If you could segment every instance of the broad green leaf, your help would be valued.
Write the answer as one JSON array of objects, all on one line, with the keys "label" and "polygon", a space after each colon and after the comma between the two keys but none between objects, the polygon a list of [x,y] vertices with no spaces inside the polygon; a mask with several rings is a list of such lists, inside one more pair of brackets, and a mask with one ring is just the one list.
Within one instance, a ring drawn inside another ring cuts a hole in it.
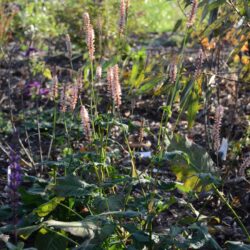
[{"label": "broad green leaf", "polygon": [[48,202],[41,205],[33,211],[37,214],[37,215],[41,217],[45,217],[46,216],[56,208],[60,202],[64,201],[65,198],[60,197],[56,197],[54,198]]},{"label": "broad green leaf", "polygon": [[44,193],[44,188],[42,188],[37,184],[35,183],[31,188],[27,190],[23,187],[22,186],[19,190],[20,195],[21,193],[21,199],[23,203],[26,207],[30,207],[33,208],[39,206],[43,203],[47,201],[48,199],[47,200],[42,197],[42,196],[38,194],[35,194],[31,191],[34,191],[34,188],[40,188],[43,193]]},{"label": "broad green leaf", "polygon": [[92,209],[97,212],[95,213],[100,213],[108,211],[118,211],[124,207],[124,197],[121,195],[112,195],[106,198],[104,197],[95,197],[93,203],[93,207]]},{"label": "broad green leaf", "polygon": [[177,183],[177,187],[181,190],[185,192],[189,192],[193,190],[200,191],[201,191],[200,189],[201,185],[200,180],[196,175],[196,171],[189,167],[185,164],[178,163],[177,165],[173,165],[171,169],[176,176],[177,177],[177,181],[179,181],[183,183],[183,185],[178,185]]},{"label": "broad green leaf", "polygon": [[150,240],[149,235],[148,235],[145,233],[141,231],[138,231],[134,233],[133,232],[132,236],[134,240],[139,242],[142,243],[146,243],[150,242]]},{"label": "broad green leaf", "polygon": [[25,239],[25,240],[29,238],[32,233],[40,229],[41,227],[40,223],[39,225],[27,226],[28,227],[19,228],[18,227],[17,232],[21,237],[21,238]]},{"label": "broad green leaf", "polygon": [[[198,176],[202,173],[205,174],[214,173],[215,169],[214,164],[212,160],[206,151],[201,147],[187,139],[179,135],[175,135],[172,139],[168,148],[168,152],[165,153],[168,157],[167,159],[170,160],[171,168],[177,178],[177,180],[181,184],[176,183],[176,187],[185,192],[188,192],[192,190],[201,191],[204,187],[207,190],[211,188],[208,181],[204,178],[199,178],[204,176]],[[175,156],[170,159],[169,155]],[[178,154],[175,152],[179,152]]]},{"label": "broad green leaf", "polygon": [[62,197],[68,197],[72,196],[73,197],[83,197],[83,196],[91,194],[96,188],[96,186],[95,185],[91,185],[81,180],[75,176],[68,176],[66,177],[58,178],[56,184],[53,188],[57,196]]},{"label": "broad green leaf", "polygon": [[106,223],[102,228],[100,234],[100,236],[99,236],[102,241],[103,241],[115,232],[115,228],[116,228],[115,224],[108,224]]},{"label": "broad green leaf", "polygon": [[44,249],[53,250],[61,250],[66,249],[67,245],[67,239],[64,238],[58,234],[54,232],[51,232],[43,228],[42,227],[36,236],[35,243],[36,248],[39,250],[46,250]]},{"label": "broad green leaf", "polygon": [[172,151],[181,151],[183,155],[187,155],[192,166],[194,166],[197,172],[205,172],[209,173],[212,172],[216,172],[215,164],[205,149],[193,142],[189,139],[182,136],[178,134],[174,134],[167,149],[167,153],[171,152]]}]

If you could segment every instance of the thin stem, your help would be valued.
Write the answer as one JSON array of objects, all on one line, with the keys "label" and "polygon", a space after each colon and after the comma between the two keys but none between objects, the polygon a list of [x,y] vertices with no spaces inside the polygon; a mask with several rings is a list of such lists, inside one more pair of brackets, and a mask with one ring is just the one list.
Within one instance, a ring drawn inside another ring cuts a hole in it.
[{"label": "thin stem", "polygon": [[220,192],[215,185],[215,184],[212,183],[212,185],[216,193],[219,197],[225,204],[229,209],[234,216],[237,221],[239,224],[242,230],[245,234],[248,240],[250,240],[250,235],[247,229],[244,225],[240,218],[237,214],[235,210],[233,208],[225,198]]},{"label": "thin stem", "polygon": [[57,104],[55,101],[54,107],[53,122],[53,128],[52,137],[49,148],[47,158],[49,159],[50,157],[53,144],[53,143],[55,139],[56,122],[57,116]]},{"label": "thin stem", "polygon": [[[245,16],[240,13],[240,12],[234,4],[233,1],[229,0],[225,1],[231,6],[240,18],[244,18]],[[246,22],[247,25],[250,29],[250,23],[248,22]]]},{"label": "thin stem", "polygon": [[184,53],[186,46],[188,34],[188,30],[187,29],[183,42],[183,44],[181,52],[180,61],[178,69],[177,78],[175,82],[174,89],[174,90],[171,97],[170,104],[171,109],[173,105],[173,103],[174,101],[178,90],[180,79],[181,73],[184,57]]},{"label": "thin stem", "polygon": [[41,166],[41,171],[42,173],[44,169],[43,158],[43,153],[41,141],[40,125],[40,117],[39,106],[39,102],[37,98],[36,101],[36,105],[37,113],[36,111],[37,119],[37,124],[38,136],[39,150],[40,154]]},{"label": "thin stem", "polygon": [[81,215],[69,207],[62,203],[58,203],[59,205],[65,208],[70,211],[76,215],[82,220],[84,219]]},{"label": "thin stem", "polygon": [[[179,113],[174,126],[173,129],[173,131],[175,131],[179,123],[181,117],[185,109],[187,103],[189,99],[191,91],[192,91],[193,86],[189,89],[189,91],[186,97]],[[194,85],[194,83],[195,81],[191,84]]]}]

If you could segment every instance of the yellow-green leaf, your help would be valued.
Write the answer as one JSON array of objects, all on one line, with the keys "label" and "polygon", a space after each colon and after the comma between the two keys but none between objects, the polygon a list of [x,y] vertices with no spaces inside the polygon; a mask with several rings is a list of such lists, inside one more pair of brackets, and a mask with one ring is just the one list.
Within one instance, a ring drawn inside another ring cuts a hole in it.
[{"label": "yellow-green leaf", "polygon": [[41,205],[33,211],[39,216],[42,217],[46,216],[56,208],[58,204],[64,200],[65,198],[60,197],[56,197],[54,198],[48,202]]}]

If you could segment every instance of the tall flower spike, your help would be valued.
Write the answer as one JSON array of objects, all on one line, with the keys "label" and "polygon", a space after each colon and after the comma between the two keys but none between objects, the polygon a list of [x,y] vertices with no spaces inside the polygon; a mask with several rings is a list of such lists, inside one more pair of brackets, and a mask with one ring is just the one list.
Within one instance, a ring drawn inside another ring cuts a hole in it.
[{"label": "tall flower spike", "polygon": [[102,76],[102,68],[99,64],[96,69],[96,77],[97,81],[100,81]]},{"label": "tall flower spike", "polygon": [[177,65],[175,63],[171,63],[169,67],[169,78],[171,83],[175,83],[176,82],[177,74]]},{"label": "tall flower spike", "polygon": [[187,23],[187,27],[189,28],[192,27],[195,21],[196,14],[198,6],[198,0],[193,0],[192,2],[191,11],[190,11]]},{"label": "tall flower spike", "polygon": [[70,60],[72,57],[72,49],[71,40],[69,34],[67,34],[65,38],[67,51],[67,56]]},{"label": "tall flower spike", "polygon": [[72,91],[71,94],[70,106],[72,111],[74,111],[77,103],[78,97],[78,88],[77,84],[74,84],[71,90]]},{"label": "tall flower spike", "polygon": [[113,69],[111,66],[109,69],[108,67],[107,75],[108,87],[108,91],[112,98],[113,98],[113,89],[114,83],[113,85],[114,78]]},{"label": "tall flower spike", "polygon": [[221,127],[222,119],[224,114],[224,110],[223,106],[219,105],[216,110],[215,117],[215,121],[213,127],[212,135],[213,137],[214,149],[217,154],[218,152],[220,147],[221,141],[220,133],[221,131]]},{"label": "tall flower spike", "polygon": [[90,24],[90,18],[88,13],[86,11],[83,15],[83,19],[84,25],[85,34],[87,34]]},{"label": "tall flower spike", "polygon": [[125,2],[124,0],[120,0],[120,13],[119,28],[119,34],[123,34],[125,29],[126,15],[126,9]]},{"label": "tall flower spike", "polygon": [[114,92],[114,101],[116,106],[118,107],[122,104],[121,99],[121,87],[119,79],[119,68],[117,64],[113,67],[114,81],[113,79],[114,88],[113,86]]},{"label": "tall flower spike", "polygon": [[95,35],[94,30],[92,25],[90,24],[88,28],[87,37],[87,44],[89,53],[89,57],[92,62],[94,59],[95,46],[94,45],[95,39]]},{"label": "tall flower spike", "polygon": [[82,88],[83,86],[82,87],[83,84],[82,71],[83,70],[79,69],[77,77],[77,84],[79,92],[81,93]]},{"label": "tall flower spike", "polygon": [[11,148],[10,155],[10,165],[8,166],[7,179],[8,180],[7,187],[8,192],[12,209],[13,211],[14,235],[17,240],[17,233],[16,229],[17,219],[17,209],[19,201],[19,195],[18,191],[17,191],[21,183],[21,173],[20,158]]},{"label": "tall flower spike", "polygon": [[61,112],[65,113],[67,110],[67,105],[66,100],[67,102],[66,93],[66,86],[64,83],[62,90],[61,89],[60,104],[60,108]]},{"label": "tall flower spike", "polygon": [[201,72],[201,69],[203,65],[204,61],[204,54],[202,49],[200,49],[198,55],[196,66],[195,74],[195,78],[198,78],[196,77],[200,76]]},{"label": "tall flower spike", "polygon": [[90,142],[91,140],[91,135],[90,120],[88,112],[84,105],[81,106],[80,115],[81,119],[83,128],[85,134],[86,140]]},{"label": "tall flower spike", "polygon": [[119,79],[119,68],[117,64],[113,67],[110,67],[108,70],[107,74],[108,86],[108,90],[110,93],[112,97],[113,101],[115,105],[115,106],[119,108],[122,103],[121,100],[121,87]]},{"label": "tall flower spike", "polygon": [[12,191],[16,191],[20,185],[21,183],[21,168],[20,163],[19,165],[20,160],[19,156],[12,150],[11,149],[10,156],[10,164],[8,167],[8,175],[7,177],[9,190],[10,188]]}]

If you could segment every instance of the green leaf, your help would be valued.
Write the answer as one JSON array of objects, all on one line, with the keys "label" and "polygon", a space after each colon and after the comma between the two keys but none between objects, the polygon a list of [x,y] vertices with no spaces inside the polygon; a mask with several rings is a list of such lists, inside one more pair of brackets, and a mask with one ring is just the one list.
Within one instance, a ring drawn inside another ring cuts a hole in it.
[{"label": "green leaf", "polygon": [[139,231],[134,233],[133,232],[132,236],[134,239],[135,240],[141,243],[149,243],[150,241],[149,235],[148,235],[141,231]]},{"label": "green leaf", "polygon": [[100,236],[99,236],[101,240],[102,241],[103,241],[115,232],[115,228],[116,228],[115,224],[110,224],[106,223],[102,228],[100,234]]},{"label": "green leaf", "polygon": [[172,31],[174,33],[180,28],[183,22],[183,19],[178,19],[176,22],[174,27]]},{"label": "green leaf", "polygon": [[4,221],[9,219],[10,217],[11,219],[12,213],[12,209],[8,206],[4,205],[6,206],[1,206],[0,211],[0,221]]},{"label": "green leaf", "polygon": [[169,151],[179,151],[183,152],[180,154],[185,155],[187,155],[192,166],[194,166],[197,172],[206,172],[208,173],[213,172],[217,172],[213,161],[205,149],[188,139],[178,134],[174,134],[167,149],[169,153]]},{"label": "green leaf", "polygon": [[66,249],[67,245],[67,239],[64,238],[58,234],[54,232],[51,232],[43,228],[42,228],[37,235],[35,241],[35,245],[38,250],[45,250],[45,249],[61,250]]},{"label": "green leaf", "polygon": [[225,245],[226,245],[228,250],[250,250],[250,246],[249,244],[247,245],[242,242],[232,241],[227,241]]},{"label": "green leaf", "polygon": [[147,93],[153,89],[157,84],[163,80],[163,77],[156,77],[154,78],[152,80],[152,78],[145,80],[143,84],[138,90],[138,94],[142,94]]},{"label": "green leaf", "polygon": [[100,213],[108,211],[118,211],[124,207],[124,197],[121,195],[113,195],[106,198],[102,197],[95,197],[94,201],[93,202],[93,207],[92,209],[97,212],[95,213]]},{"label": "green leaf", "polygon": [[[40,186],[36,184],[36,186],[34,183],[33,187],[28,190],[27,190],[23,187],[22,186],[19,190],[20,195],[21,193],[21,199],[25,206],[32,207],[30,208],[36,207],[47,201],[41,195],[30,192],[30,190],[34,190],[35,185],[38,189],[39,187]],[[43,192],[45,190],[40,187]]]},{"label": "green leaf", "polygon": [[37,249],[32,247],[28,248],[24,248],[24,243],[22,242],[18,242],[17,245],[15,245],[10,242],[5,242],[6,245],[9,250],[37,250]]},{"label": "green leaf", "polygon": [[40,229],[41,227],[40,223],[39,225],[27,226],[28,227],[19,228],[18,227],[17,232],[24,240],[25,238],[25,240],[29,238],[32,233]]},{"label": "green leaf", "polygon": [[194,234],[193,234],[190,246],[191,249],[201,249],[201,247],[206,247],[203,249],[207,249],[222,250],[222,249],[219,245],[212,237],[209,233],[206,227],[199,224],[192,224],[192,225],[188,227],[193,231],[194,231]]},{"label": "green leaf", "polygon": [[96,186],[95,185],[91,185],[81,180],[75,176],[68,176],[66,177],[58,178],[56,184],[53,188],[57,196],[62,197],[69,197],[71,196],[76,197],[83,197],[83,196],[91,194],[96,188]]},{"label": "green leaf", "polygon": [[60,197],[56,197],[54,198],[48,202],[41,205],[33,211],[39,216],[42,217],[48,216],[47,215],[55,209],[60,202],[64,201],[65,198]]},{"label": "green leaf", "polygon": [[231,27],[231,23],[229,22],[228,21],[226,17],[224,16],[221,17],[216,20],[210,25],[208,27],[203,34],[203,37],[208,37],[212,32],[217,31],[221,31],[221,32],[226,30]]},{"label": "green leaf", "polygon": [[188,128],[191,128],[193,126],[196,116],[196,115],[199,110],[200,105],[199,104],[199,96],[197,92],[194,88],[189,98],[188,105],[187,114],[188,124]]},{"label": "green leaf", "polygon": [[178,163],[177,165],[173,165],[171,169],[176,176],[177,177],[177,181],[179,181],[183,183],[183,185],[178,185],[177,183],[177,187],[181,190],[185,192],[189,192],[193,190],[200,191],[201,191],[200,187],[201,187],[200,179],[196,176],[196,171],[194,170],[190,167],[185,164]]},{"label": "green leaf", "polygon": [[162,212],[167,210],[171,205],[175,204],[177,200],[176,199],[175,197],[171,196],[166,202],[165,200],[163,204],[162,202],[157,204],[157,211],[158,213],[162,213]]},{"label": "green leaf", "polygon": [[215,169],[214,164],[212,160],[206,151],[201,147],[189,140],[179,135],[174,135],[170,142],[168,149],[170,152],[165,153],[165,157],[170,160],[171,168],[177,178],[177,181],[181,183],[175,185],[184,192],[188,192],[192,190],[201,191],[204,187],[207,190],[211,188],[209,184],[209,179],[201,177],[208,177],[208,175],[198,175],[202,173],[204,174],[215,173]]}]

